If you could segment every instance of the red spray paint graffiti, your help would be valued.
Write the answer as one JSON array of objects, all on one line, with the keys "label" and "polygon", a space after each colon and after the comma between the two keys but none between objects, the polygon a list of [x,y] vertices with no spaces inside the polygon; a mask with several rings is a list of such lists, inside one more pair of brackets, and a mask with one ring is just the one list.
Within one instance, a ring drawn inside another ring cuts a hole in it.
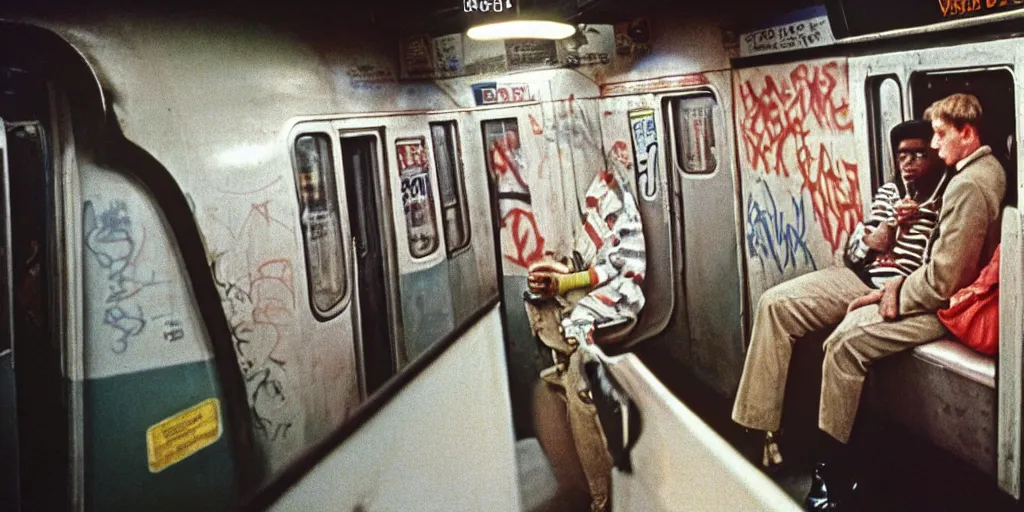
[{"label": "red spray paint graffiti", "polygon": [[541,235],[537,226],[535,218],[532,212],[519,208],[514,208],[502,218],[502,226],[511,229],[512,239],[516,253],[514,255],[504,254],[506,260],[516,265],[526,267],[542,259],[544,255],[544,239]]},{"label": "red spray paint graffiti", "polygon": [[531,126],[532,132],[535,135],[540,135],[544,133],[544,130],[542,126],[533,115],[534,114],[529,114],[529,118]]},{"label": "red spray paint graffiti", "polygon": [[628,144],[621,140],[617,140],[613,145],[611,152],[611,156],[627,170],[632,170],[632,159]]},{"label": "red spray paint graffiti", "polygon": [[857,165],[840,158],[834,160],[825,142],[809,142],[809,138],[830,137],[844,133],[852,134],[853,126],[845,87],[838,87],[839,79],[847,74],[845,66],[837,62],[829,62],[819,66],[800,64],[787,73],[764,76],[762,84],[747,79],[738,85],[741,107],[739,125],[746,161],[753,170],[790,177],[790,165],[794,162],[803,181],[801,188],[809,191],[816,217],[826,240],[834,252],[862,218]]},{"label": "red spray paint graffiti", "polygon": [[[758,91],[749,80],[740,85],[739,93],[743,109],[743,115],[740,124],[746,158],[756,171],[760,167],[766,172],[771,171],[789,177],[789,170],[785,161],[787,145],[792,143],[795,152],[807,149],[806,138],[813,131],[824,130],[832,132],[852,132],[853,126],[849,116],[849,104],[845,98],[839,99],[835,96],[845,96],[845,91],[836,91],[837,75],[846,73],[835,61],[810,70],[806,64],[800,64],[777,84],[776,77],[768,76],[764,77],[764,86]],[[814,120],[816,127],[809,123],[810,118]]]},{"label": "red spray paint graffiti", "polygon": [[[810,194],[815,215],[822,229],[823,236],[834,252],[840,248],[844,235],[849,235],[862,219],[862,214],[857,165],[840,159],[834,161],[824,144],[820,144],[815,166],[809,158],[806,162],[801,161],[800,170],[803,177],[802,189],[806,189]],[[812,175],[811,168],[817,169]]]},{"label": "red spray paint graffiti", "polygon": [[491,165],[498,191],[499,209],[501,213],[501,228],[510,230],[513,254],[503,254],[506,260],[516,265],[527,267],[543,258],[545,241],[538,228],[530,203],[531,199],[529,187],[522,175],[522,168],[525,164],[522,159],[519,139],[516,131],[509,130],[504,136],[494,141],[491,146]]}]

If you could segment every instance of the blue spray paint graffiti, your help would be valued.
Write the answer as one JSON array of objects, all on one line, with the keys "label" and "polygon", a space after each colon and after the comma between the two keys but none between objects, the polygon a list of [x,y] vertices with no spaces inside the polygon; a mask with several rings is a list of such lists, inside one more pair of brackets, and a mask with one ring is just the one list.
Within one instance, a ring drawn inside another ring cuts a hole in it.
[{"label": "blue spray paint graffiti", "polygon": [[787,220],[785,212],[780,211],[769,187],[763,183],[768,202],[763,207],[752,195],[748,196],[747,219],[748,231],[746,235],[748,252],[751,258],[756,258],[764,268],[766,260],[772,261],[780,274],[791,265],[795,270],[801,262],[817,270],[816,264],[805,239],[806,229],[806,212],[802,195],[799,200],[790,197],[795,215],[791,223]]},{"label": "blue spray paint graffiti", "polygon": [[[128,349],[130,339],[139,335],[146,329],[148,321],[142,307],[135,297],[146,288],[169,282],[165,280],[158,280],[154,271],[147,277],[140,276],[137,261],[145,243],[145,233],[143,229],[141,239],[136,240],[131,218],[123,201],[116,201],[98,215],[92,201],[86,201],[83,208],[85,248],[91,253],[101,268],[105,270],[108,292],[105,302],[103,322],[121,333],[111,346],[113,352],[120,354]],[[164,336],[168,341],[177,341],[185,335],[177,320],[171,319],[164,322],[165,329]]]}]

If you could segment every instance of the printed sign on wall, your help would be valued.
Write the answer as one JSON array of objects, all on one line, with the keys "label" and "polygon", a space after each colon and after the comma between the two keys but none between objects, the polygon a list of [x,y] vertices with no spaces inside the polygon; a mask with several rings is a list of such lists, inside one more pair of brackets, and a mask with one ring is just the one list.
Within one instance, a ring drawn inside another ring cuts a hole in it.
[{"label": "printed sign on wall", "polygon": [[513,70],[557,65],[557,46],[555,41],[549,40],[529,40],[520,39],[505,41],[509,69]]},{"label": "printed sign on wall", "polygon": [[638,195],[646,201],[652,201],[657,198],[658,186],[658,146],[655,119],[655,113],[653,109],[643,109],[629,112],[629,118],[631,129]]},{"label": "printed sign on wall", "polygon": [[210,398],[188,409],[166,419],[148,428],[146,433],[147,453],[150,472],[156,473],[184,459],[215,442],[220,438],[222,431],[218,398]]},{"label": "printed sign on wall", "polygon": [[434,62],[437,76],[446,78],[461,75],[463,71],[464,59],[464,51],[462,33],[457,33],[434,38],[433,40]]},{"label": "printed sign on wall", "polygon": [[523,83],[499,84],[495,82],[486,82],[472,85],[473,94],[476,105],[487,105],[526,102],[532,100],[529,90],[529,86]]},{"label": "printed sign on wall", "polygon": [[565,62],[569,67],[609,64],[616,50],[614,27],[609,25],[579,24],[575,34],[561,41],[565,54]]},{"label": "printed sign on wall", "polygon": [[827,16],[823,14],[815,17],[783,25],[766,28],[742,34],[740,38],[740,56],[744,57],[830,45],[835,42]]},{"label": "printed sign on wall", "polygon": [[402,58],[401,60],[406,76],[410,78],[418,78],[429,77],[433,75],[434,69],[431,52],[431,39],[427,36],[423,35],[410,38],[405,41],[402,46]]},{"label": "printed sign on wall", "polygon": [[650,34],[648,20],[641,18],[627,22],[614,25],[614,37],[616,53],[619,57],[632,58],[639,58],[648,54],[650,50]]}]

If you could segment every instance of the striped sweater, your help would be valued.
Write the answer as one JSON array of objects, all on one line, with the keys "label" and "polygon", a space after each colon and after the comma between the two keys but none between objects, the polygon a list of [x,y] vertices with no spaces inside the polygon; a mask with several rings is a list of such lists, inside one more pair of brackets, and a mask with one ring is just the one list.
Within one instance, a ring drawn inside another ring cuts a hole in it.
[{"label": "striped sweater", "polygon": [[880,253],[869,248],[863,239],[884,223],[893,221],[896,217],[896,205],[901,199],[895,183],[889,183],[881,187],[876,194],[871,207],[870,217],[866,222],[858,224],[848,241],[845,256],[846,264],[857,273],[865,283],[874,288],[881,288],[886,281],[901,276],[907,276],[928,261],[935,236],[942,197],[950,177],[950,173],[944,173],[934,191],[920,204],[918,217],[895,227],[895,242],[887,252]]}]

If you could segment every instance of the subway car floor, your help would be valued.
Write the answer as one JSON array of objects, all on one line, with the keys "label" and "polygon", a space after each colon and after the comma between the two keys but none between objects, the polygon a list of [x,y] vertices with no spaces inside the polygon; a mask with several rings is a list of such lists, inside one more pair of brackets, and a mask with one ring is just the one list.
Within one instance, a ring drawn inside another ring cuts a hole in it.
[{"label": "subway car floor", "polygon": [[[994,480],[987,475],[895,427],[858,423],[850,451],[858,456],[861,510],[870,511],[999,511],[1024,510],[1023,506],[997,489]],[[736,448],[760,467],[761,446],[758,439],[730,420],[731,402],[724,400],[704,385],[670,365],[670,358],[658,357],[657,339],[637,345],[633,351],[657,377],[685,404]],[[810,485],[813,463],[813,457],[803,441],[785,438],[781,443],[786,462],[780,470],[769,475],[792,498],[802,504]]]}]

